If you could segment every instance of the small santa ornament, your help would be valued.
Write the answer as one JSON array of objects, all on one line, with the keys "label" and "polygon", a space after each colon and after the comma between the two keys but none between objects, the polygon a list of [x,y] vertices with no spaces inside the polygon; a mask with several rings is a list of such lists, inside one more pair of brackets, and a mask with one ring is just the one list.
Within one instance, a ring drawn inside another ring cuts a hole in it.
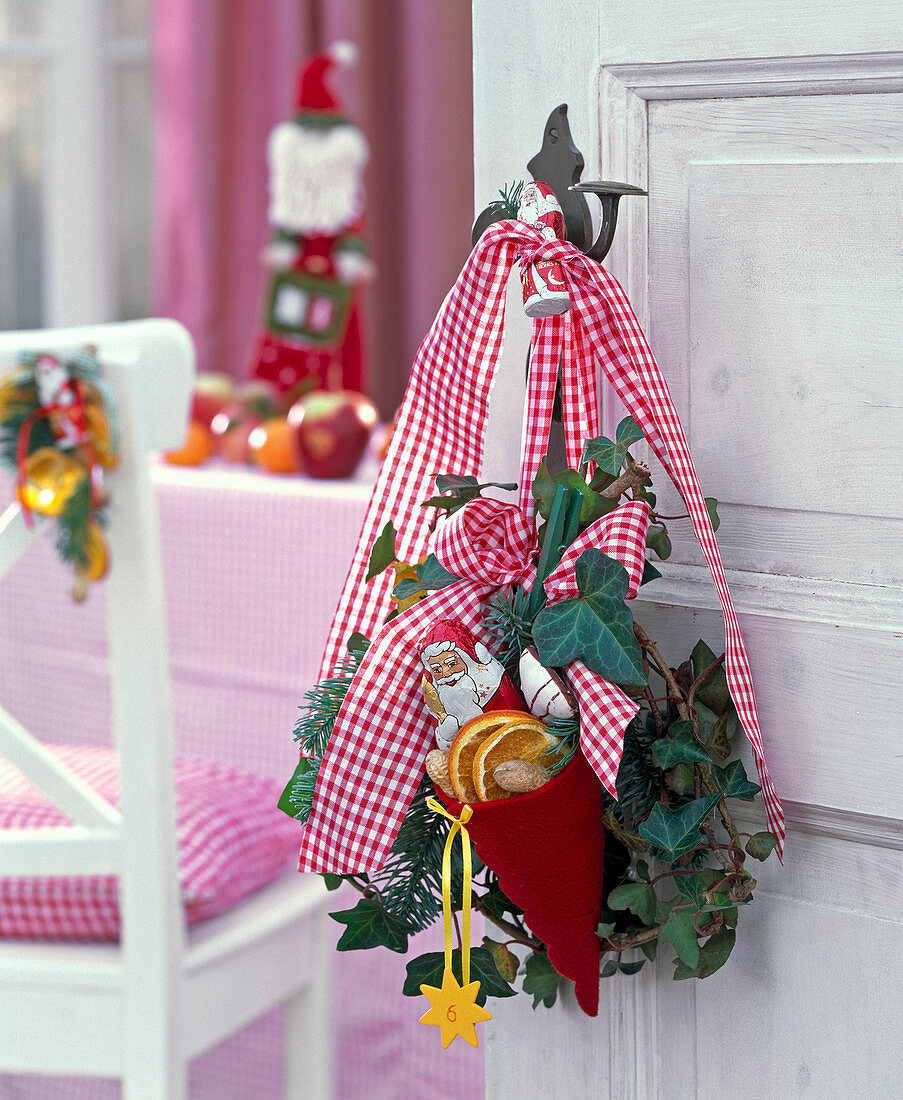
[{"label": "small santa ornament", "polygon": [[476,640],[470,630],[457,620],[447,619],[433,624],[421,640],[421,660],[425,670],[423,694],[438,720],[437,743],[446,753],[459,730],[465,723],[487,711],[502,710],[525,710],[524,701],[502,664],[484,645]]},{"label": "small santa ornament", "polygon": [[[522,265],[521,273],[525,314],[531,318],[544,317],[566,312],[572,305],[561,265],[556,261],[540,260],[533,264]],[[518,209],[518,219],[537,229],[546,240],[565,240],[565,225],[562,210],[554,191],[548,184],[531,180],[523,188]]]},{"label": "small santa ornament", "polygon": [[268,269],[262,327],[255,341],[249,373],[268,380],[284,392],[311,378],[319,388],[362,390],[363,360],[357,286],[372,273],[361,234],[364,205],[362,175],[370,153],[364,135],[348,118],[328,85],[328,76],[336,66],[350,66],[356,61],[357,49],[349,42],[340,42],[308,60],[297,76],[294,118],[276,126],[269,138],[270,197],[269,218],[274,233],[262,256]]}]

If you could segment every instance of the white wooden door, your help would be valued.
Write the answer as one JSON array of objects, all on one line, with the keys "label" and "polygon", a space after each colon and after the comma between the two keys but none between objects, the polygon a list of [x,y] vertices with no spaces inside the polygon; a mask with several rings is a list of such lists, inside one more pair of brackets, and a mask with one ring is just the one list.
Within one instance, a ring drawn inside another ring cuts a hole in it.
[{"label": "white wooden door", "polygon": [[[903,1096],[903,519],[903,232],[903,10],[898,3],[747,0],[701,4],[685,0],[563,0],[554,6],[523,0],[504,18],[493,0],[474,2],[476,201],[481,208],[507,180],[522,178],[550,108],[567,100],[572,131],[587,160],[584,177],[619,180],[648,188],[649,199],[627,199],[608,266],[624,283],[665,372],[690,439],[704,491],[722,500],[719,538],[756,678],[768,759],[789,818],[786,864],[761,867],[755,903],[742,917],[736,950],[726,967],[707,981],[673,983],[667,963],[603,982],[601,1015],[587,1020],[572,1003],[533,1013],[527,998],[499,1003],[487,1037],[487,1095],[493,1098],[792,1098],[876,1100]],[[635,613],[677,663],[700,635],[717,647],[723,634],[715,594],[689,528],[674,524],[675,555]],[[510,478],[518,440],[499,409],[494,410],[497,433],[486,472]],[[512,326],[504,401],[515,400],[526,337],[522,324]]]}]

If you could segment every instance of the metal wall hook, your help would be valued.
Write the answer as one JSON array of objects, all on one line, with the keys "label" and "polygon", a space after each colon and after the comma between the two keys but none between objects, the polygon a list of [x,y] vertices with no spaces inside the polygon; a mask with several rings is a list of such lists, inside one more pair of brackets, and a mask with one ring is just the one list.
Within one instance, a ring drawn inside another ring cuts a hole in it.
[{"label": "metal wall hook", "polygon": [[[574,142],[569,128],[567,104],[561,104],[550,113],[544,128],[541,148],[526,165],[534,180],[545,182],[555,191],[564,215],[567,240],[597,262],[601,262],[610,250],[616,228],[619,199],[624,195],[647,195],[646,191],[632,185],[607,181],[579,182],[586,162]],[[478,216],[473,226],[472,241],[474,246],[488,225],[511,216],[502,201],[496,200],[488,205]],[[594,241],[592,237],[592,219],[584,193],[596,193],[602,204],[602,219],[599,232]]]}]

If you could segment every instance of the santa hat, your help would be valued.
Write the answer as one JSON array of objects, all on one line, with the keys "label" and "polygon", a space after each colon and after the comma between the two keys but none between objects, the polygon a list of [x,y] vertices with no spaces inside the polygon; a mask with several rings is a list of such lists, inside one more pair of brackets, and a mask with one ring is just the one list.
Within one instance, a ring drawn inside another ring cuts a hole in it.
[{"label": "santa hat", "polygon": [[334,43],[326,52],[312,56],[302,67],[298,74],[295,95],[295,111],[301,114],[322,112],[326,115],[341,115],[342,105],[327,84],[327,78],[335,66],[349,67],[356,63],[358,55],[357,47],[351,42],[341,41]]},{"label": "santa hat", "polygon": [[425,632],[420,641],[420,650],[424,665],[428,668],[427,656],[435,655],[440,651],[434,647],[441,644],[444,649],[454,646],[472,660],[476,660],[475,646],[476,640],[472,633],[461,622],[446,618],[435,623]]}]

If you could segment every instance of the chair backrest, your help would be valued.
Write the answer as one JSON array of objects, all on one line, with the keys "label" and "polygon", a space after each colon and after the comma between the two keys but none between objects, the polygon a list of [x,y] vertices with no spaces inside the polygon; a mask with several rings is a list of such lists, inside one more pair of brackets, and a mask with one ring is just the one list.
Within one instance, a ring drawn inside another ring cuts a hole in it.
[{"label": "chair backrest", "polygon": [[[21,352],[46,351],[61,357],[93,344],[115,398],[120,426],[121,464],[106,476],[111,495],[107,536],[112,564],[106,586],[114,738],[120,757],[121,813],[109,807],[52,755],[10,715],[0,708],[0,751],[77,824],[73,828],[0,832],[0,864],[4,875],[119,875],[123,938],[138,953],[159,954],[162,962],[183,935],[176,853],[172,731],[164,601],[155,502],[149,477],[149,452],[176,447],[184,436],[194,375],[194,351],[186,330],[173,321],[150,320],[49,331],[0,333],[0,376],[17,366]],[[27,528],[18,504],[12,504],[0,518],[0,580],[27,547],[34,532]]]}]

